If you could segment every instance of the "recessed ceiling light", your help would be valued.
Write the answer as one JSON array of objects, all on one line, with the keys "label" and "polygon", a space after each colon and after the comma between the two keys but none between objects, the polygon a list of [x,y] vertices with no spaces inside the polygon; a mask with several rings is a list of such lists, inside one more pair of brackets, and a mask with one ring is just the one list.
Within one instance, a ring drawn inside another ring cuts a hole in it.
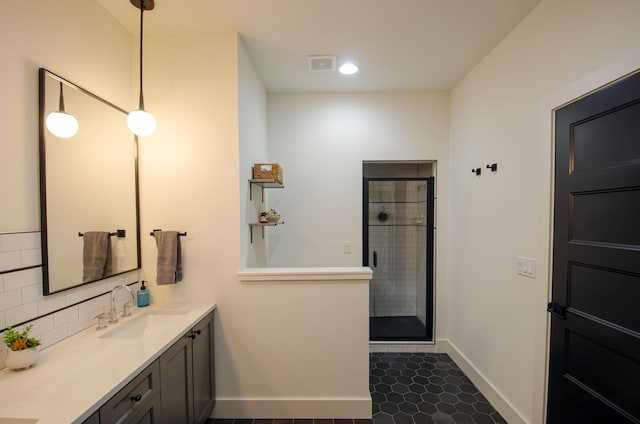
[{"label": "recessed ceiling light", "polygon": [[359,69],[355,64],[351,63],[345,63],[339,67],[339,72],[345,75],[349,75],[357,73]]}]

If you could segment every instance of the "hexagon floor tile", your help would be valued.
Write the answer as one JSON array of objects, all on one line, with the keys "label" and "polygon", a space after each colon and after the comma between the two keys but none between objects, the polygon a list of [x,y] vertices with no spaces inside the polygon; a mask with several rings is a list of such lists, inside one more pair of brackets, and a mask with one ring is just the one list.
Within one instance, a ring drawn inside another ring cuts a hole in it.
[{"label": "hexagon floor tile", "polygon": [[372,398],[373,420],[329,419],[214,419],[207,420],[207,424],[372,424],[413,424],[505,424],[507,423],[457,366],[447,354],[437,353],[370,353],[370,390]]},{"label": "hexagon floor tile", "polygon": [[373,424],[505,424],[507,423],[457,366],[447,354],[437,353],[370,353],[370,390],[373,402]]}]

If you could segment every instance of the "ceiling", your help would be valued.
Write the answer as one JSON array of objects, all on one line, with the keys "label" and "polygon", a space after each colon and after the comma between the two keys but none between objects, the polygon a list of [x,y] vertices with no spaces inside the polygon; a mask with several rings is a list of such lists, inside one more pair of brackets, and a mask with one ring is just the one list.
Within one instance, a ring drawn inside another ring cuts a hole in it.
[{"label": "ceiling", "polygon": [[[155,0],[155,9],[144,13],[144,35],[210,32],[233,30],[240,34],[267,90],[273,92],[449,90],[524,18],[541,0]],[[336,55],[338,64],[351,60],[361,68],[359,73],[347,77],[336,72],[308,72],[308,55]],[[101,5],[137,37],[140,11],[132,6],[129,0],[97,0]]]}]

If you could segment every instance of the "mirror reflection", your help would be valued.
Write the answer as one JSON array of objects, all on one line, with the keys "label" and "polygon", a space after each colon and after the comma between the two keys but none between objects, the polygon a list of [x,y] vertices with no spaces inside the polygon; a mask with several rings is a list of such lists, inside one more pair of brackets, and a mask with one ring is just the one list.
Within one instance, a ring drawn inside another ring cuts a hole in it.
[{"label": "mirror reflection", "polygon": [[[43,272],[43,290],[45,295],[65,290],[139,268],[140,263],[137,176],[137,141],[126,125],[126,111],[45,69],[40,69],[40,169]],[[45,119],[52,113],[59,112],[63,112],[75,118],[78,128],[76,135],[55,136],[46,126]],[[60,90],[65,98],[60,101]]]}]

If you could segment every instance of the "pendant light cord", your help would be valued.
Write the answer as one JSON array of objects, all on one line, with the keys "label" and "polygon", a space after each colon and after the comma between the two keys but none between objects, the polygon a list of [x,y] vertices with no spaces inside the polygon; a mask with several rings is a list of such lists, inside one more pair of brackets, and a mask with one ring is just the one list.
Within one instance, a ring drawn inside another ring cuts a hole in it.
[{"label": "pendant light cord", "polygon": [[140,87],[139,106],[139,110],[144,110],[143,85],[143,24],[144,4],[144,0],[141,0],[140,5],[140,11],[141,9],[140,18],[140,46],[139,67],[140,71],[139,80]]},{"label": "pendant light cord", "polygon": [[65,112],[64,104],[63,91],[63,85],[61,81],[60,83],[60,87],[59,104],[59,112]]}]

